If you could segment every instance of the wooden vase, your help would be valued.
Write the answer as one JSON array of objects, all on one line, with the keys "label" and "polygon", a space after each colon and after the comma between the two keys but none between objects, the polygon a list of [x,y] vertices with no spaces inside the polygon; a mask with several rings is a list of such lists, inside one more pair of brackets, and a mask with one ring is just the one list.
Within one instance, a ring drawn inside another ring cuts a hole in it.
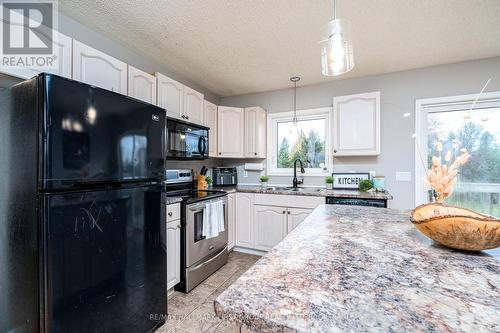
[{"label": "wooden vase", "polygon": [[411,218],[417,229],[428,237],[441,244],[451,248],[463,250],[476,251],[495,248],[500,246],[500,220],[488,215],[477,213],[468,209],[436,203],[432,203],[419,206],[414,209],[412,213]]}]

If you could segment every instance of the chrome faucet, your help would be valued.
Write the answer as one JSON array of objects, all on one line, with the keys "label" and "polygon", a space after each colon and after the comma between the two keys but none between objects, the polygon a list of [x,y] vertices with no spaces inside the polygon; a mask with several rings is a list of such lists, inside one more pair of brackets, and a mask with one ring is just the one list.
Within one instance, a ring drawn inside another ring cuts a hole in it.
[{"label": "chrome faucet", "polygon": [[294,162],[294,171],[293,184],[293,188],[298,188],[298,185],[303,183],[303,179],[300,181],[298,181],[297,176],[297,162],[299,162],[301,170],[301,173],[305,173],[305,169],[304,169],[302,161],[300,159],[296,159]]}]

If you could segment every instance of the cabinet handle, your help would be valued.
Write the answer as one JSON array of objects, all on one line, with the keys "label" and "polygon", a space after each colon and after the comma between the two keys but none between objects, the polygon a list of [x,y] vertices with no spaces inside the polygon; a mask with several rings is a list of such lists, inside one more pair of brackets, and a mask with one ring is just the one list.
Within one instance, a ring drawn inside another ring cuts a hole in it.
[{"label": "cabinet handle", "polygon": [[292,213],[289,211],[286,213],[289,215]]},{"label": "cabinet handle", "polygon": [[338,150],[334,149],[334,153],[337,153],[337,151]]},{"label": "cabinet handle", "polygon": [[189,116],[186,116],[186,119],[189,119]]},{"label": "cabinet handle", "polygon": [[177,225],[177,229],[181,229],[181,225]]},{"label": "cabinet handle", "polygon": [[221,152],[219,152],[219,155],[221,155]]},{"label": "cabinet handle", "polygon": [[286,211],[284,209],[283,214],[286,214]]},{"label": "cabinet handle", "polygon": [[254,153],[255,156],[257,156],[257,153]]},{"label": "cabinet handle", "polygon": [[172,214],[174,213],[170,212],[169,211],[168,216],[172,217],[174,215]]}]

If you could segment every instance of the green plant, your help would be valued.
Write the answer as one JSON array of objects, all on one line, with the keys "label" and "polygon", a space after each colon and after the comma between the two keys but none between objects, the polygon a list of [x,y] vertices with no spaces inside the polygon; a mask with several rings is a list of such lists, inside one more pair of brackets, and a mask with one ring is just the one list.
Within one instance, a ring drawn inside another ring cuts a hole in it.
[{"label": "green plant", "polygon": [[207,184],[208,185],[210,186],[213,182],[212,178],[210,176],[206,176],[205,180]]},{"label": "green plant", "polygon": [[261,182],[267,182],[269,179],[269,177],[267,176],[261,176],[260,179]]},{"label": "green plant", "polygon": [[365,179],[366,180],[362,180],[359,184],[359,190],[363,192],[367,192],[369,190],[373,188],[373,182],[371,180]]},{"label": "green plant", "polygon": [[333,177],[331,176],[327,176],[325,179],[326,184],[333,184]]}]

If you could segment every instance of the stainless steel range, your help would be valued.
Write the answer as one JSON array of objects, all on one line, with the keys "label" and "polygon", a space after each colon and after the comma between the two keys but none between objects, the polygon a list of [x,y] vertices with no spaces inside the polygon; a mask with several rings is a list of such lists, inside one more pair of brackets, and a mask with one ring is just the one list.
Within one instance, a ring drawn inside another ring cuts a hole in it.
[{"label": "stainless steel range", "polygon": [[[166,170],[166,184],[167,196],[182,197],[181,220],[181,281],[174,289],[187,293],[221,267],[227,262],[228,253],[227,246],[228,241],[227,224],[227,193],[224,191],[203,191],[194,189],[193,184],[193,176],[191,170]],[[204,224],[211,222],[205,220],[206,214],[203,213],[209,203],[222,201],[224,209],[224,231],[219,232],[217,236],[210,238],[203,237],[203,230]]]}]

